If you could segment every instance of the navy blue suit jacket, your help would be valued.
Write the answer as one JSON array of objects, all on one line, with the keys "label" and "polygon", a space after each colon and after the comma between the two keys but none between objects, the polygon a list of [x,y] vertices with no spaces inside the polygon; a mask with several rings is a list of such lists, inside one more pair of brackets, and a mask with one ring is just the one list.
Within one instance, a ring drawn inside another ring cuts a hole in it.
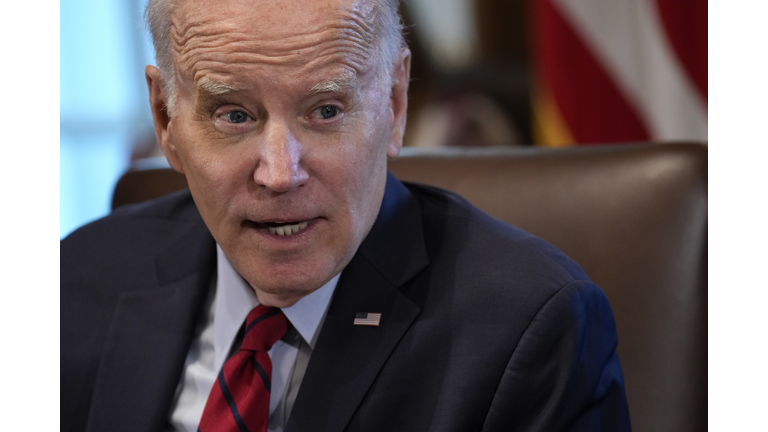
[{"label": "navy blue suit jacket", "polygon": [[[423,185],[404,185],[390,175],[379,217],[349,265],[343,271],[285,431],[313,431],[617,431],[630,429],[612,312],[604,294],[575,263],[551,245],[523,231],[488,216],[455,194]],[[215,244],[187,190],[147,203],[128,206],[73,233],[61,243],[61,421],[63,431],[160,431],[165,424],[205,295],[215,280]],[[381,312],[381,327],[352,326],[357,312]]]}]

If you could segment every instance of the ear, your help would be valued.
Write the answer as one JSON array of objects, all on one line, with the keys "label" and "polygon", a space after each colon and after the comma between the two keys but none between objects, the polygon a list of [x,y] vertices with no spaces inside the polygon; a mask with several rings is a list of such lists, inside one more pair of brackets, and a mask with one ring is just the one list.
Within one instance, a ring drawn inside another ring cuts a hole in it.
[{"label": "ear", "polygon": [[398,156],[402,147],[403,137],[406,125],[408,99],[407,95],[410,77],[410,71],[411,53],[408,48],[404,48],[395,62],[392,71],[392,76],[393,80],[390,98],[390,120],[392,127],[390,142],[387,149],[387,157],[394,158]]},{"label": "ear", "polygon": [[157,140],[169,163],[173,169],[181,173],[184,173],[183,167],[180,160],[177,149],[173,141],[172,124],[172,120],[168,113],[167,105],[168,101],[160,71],[157,67],[148,64],[145,69],[145,75],[148,87],[150,104],[152,113]]}]

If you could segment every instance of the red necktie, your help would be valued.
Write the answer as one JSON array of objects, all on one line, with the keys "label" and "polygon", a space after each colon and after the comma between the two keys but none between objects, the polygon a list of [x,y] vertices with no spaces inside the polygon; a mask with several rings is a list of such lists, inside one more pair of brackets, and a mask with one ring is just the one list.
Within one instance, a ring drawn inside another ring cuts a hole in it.
[{"label": "red necktie", "polygon": [[280,309],[259,305],[250,312],[246,319],[244,338],[239,352],[227,360],[214,385],[205,406],[198,430],[200,432],[266,432],[268,422],[272,364],[267,352],[277,340],[283,337],[287,330],[287,320]]}]

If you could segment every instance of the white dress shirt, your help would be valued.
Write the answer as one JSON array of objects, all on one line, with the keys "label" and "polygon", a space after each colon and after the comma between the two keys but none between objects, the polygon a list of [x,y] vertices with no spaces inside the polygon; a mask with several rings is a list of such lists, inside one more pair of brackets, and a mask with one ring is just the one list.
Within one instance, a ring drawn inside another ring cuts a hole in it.
[{"label": "white dress shirt", "polygon": [[[166,430],[184,432],[196,432],[209,394],[225,361],[239,350],[242,336],[238,334],[249,312],[259,304],[254,291],[235,270],[217,244],[217,276],[216,289],[207,299],[205,316],[198,322],[194,338],[186,359],[184,369],[175,396]],[[333,293],[340,275],[337,275],[324,286],[299,300],[294,306],[281,309],[293,327],[268,353],[273,363],[268,431],[281,432],[284,428],[292,408]]]}]

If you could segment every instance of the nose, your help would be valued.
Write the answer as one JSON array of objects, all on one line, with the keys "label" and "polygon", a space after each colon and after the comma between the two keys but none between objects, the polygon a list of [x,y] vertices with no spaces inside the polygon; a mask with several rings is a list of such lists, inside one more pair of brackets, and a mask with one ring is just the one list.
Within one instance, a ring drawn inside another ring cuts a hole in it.
[{"label": "nose", "polygon": [[302,167],[301,158],[303,149],[301,144],[286,126],[270,122],[265,128],[263,135],[263,140],[260,146],[260,156],[254,172],[254,179],[257,185],[265,187],[276,192],[287,192],[298,188],[305,184],[309,178],[307,171]]}]

